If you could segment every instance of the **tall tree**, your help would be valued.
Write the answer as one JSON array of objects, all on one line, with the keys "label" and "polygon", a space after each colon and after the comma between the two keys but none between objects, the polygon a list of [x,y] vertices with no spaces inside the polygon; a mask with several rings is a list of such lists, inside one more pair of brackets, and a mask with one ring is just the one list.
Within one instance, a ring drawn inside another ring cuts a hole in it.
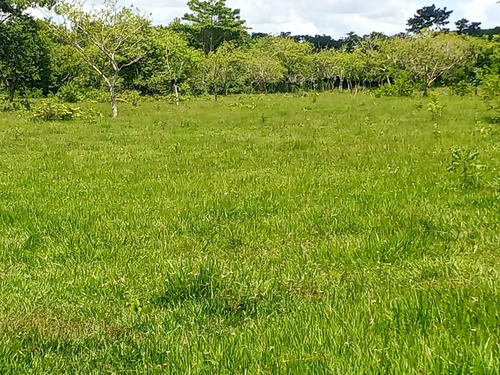
[{"label": "tall tree", "polygon": [[14,16],[22,16],[26,9],[30,8],[39,7],[50,7],[54,5],[56,0],[0,0],[0,24],[5,23],[9,19]]},{"label": "tall tree", "polygon": [[184,15],[183,20],[188,22],[183,28],[192,37],[192,41],[195,46],[202,49],[206,55],[216,50],[222,43],[230,41],[238,43],[248,36],[247,29],[245,25],[245,21],[240,18],[240,9],[232,9],[226,6],[226,0],[209,0],[205,1],[199,0],[190,0],[187,4],[191,12]]},{"label": "tall tree", "polygon": [[246,67],[252,86],[257,87],[260,91],[267,92],[269,91],[269,86],[277,83],[283,80],[283,75],[285,69],[277,56],[272,37],[268,36],[259,38],[253,46],[246,52],[245,63]]},{"label": "tall tree", "polygon": [[150,31],[148,38],[148,45],[149,52],[147,56],[139,62],[138,66],[139,74],[135,81],[143,90],[150,93],[171,94],[175,94],[178,102],[181,89],[187,86],[189,77],[193,75],[194,71],[200,68],[200,63],[202,59],[203,55],[200,51],[189,46],[187,40],[181,35],[163,27],[154,26]]},{"label": "tall tree", "polygon": [[451,9],[449,12],[445,6],[443,9],[438,8],[434,5],[424,7],[416,11],[414,17],[410,18],[407,23],[408,28],[407,31],[418,34],[422,32],[422,30],[427,29],[442,31],[447,24],[449,24],[449,18],[453,12]]},{"label": "tall tree", "polygon": [[395,38],[391,43],[393,59],[396,65],[411,73],[415,81],[421,85],[424,96],[438,79],[444,78],[460,65],[465,66],[473,66],[477,58],[471,44],[465,38],[455,35],[442,35],[434,36],[431,34],[422,34],[412,38],[404,39]]},{"label": "tall tree", "polygon": [[[118,8],[116,0],[104,0],[103,7],[94,7],[90,12],[86,12],[83,7],[83,3],[63,3],[57,7],[57,12],[64,20],[69,28],[65,36],[71,45],[79,52],[82,57],[98,74],[108,87],[114,118],[118,113],[116,95],[116,86],[122,69],[134,64],[144,57],[146,53],[145,40],[145,30],[150,26],[150,21],[142,16],[136,8],[130,7]],[[58,32],[61,28],[53,28]]]},{"label": "tall tree", "polygon": [[454,23],[456,24],[457,32],[460,34],[464,33],[473,34],[481,29],[480,27],[481,23],[482,22],[470,22],[467,18],[463,18]]},{"label": "tall tree", "polygon": [[0,25],[0,82],[6,88],[9,93],[9,100],[12,101],[16,91],[25,91],[29,89],[42,87],[42,77],[48,72],[49,68],[48,52],[39,35],[39,26],[37,22],[31,18],[22,15],[10,18],[8,21]]},{"label": "tall tree", "polygon": [[48,63],[47,51],[38,34],[39,24],[33,20],[30,16],[25,13],[26,9],[32,7],[49,7],[54,4],[54,0],[0,0],[0,83],[8,90],[10,100],[12,101],[17,90],[22,90],[35,87],[40,87],[40,82],[43,75],[43,70],[47,67]]}]

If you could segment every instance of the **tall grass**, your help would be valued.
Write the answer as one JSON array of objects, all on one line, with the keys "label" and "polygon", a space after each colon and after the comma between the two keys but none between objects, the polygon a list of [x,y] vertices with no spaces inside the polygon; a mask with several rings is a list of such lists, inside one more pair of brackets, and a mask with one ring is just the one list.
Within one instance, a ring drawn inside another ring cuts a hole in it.
[{"label": "tall grass", "polygon": [[[216,102],[196,101],[177,106],[153,102],[123,109],[121,118],[65,122],[32,122],[11,113],[0,116],[0,374],[41,373],[302,374],[393,374],[499,374],[499,354],[500,128],[487,122],[486,106],[475,98],[440,98],[446,106],[440,119],[432,119],[424,104],[415,99],[375,98],[363,95],[322,94],[317,98],[298,98],[284,95],[228,97]],[[449,171],[453,149],[478,149],[481,168],[477,185],[464,185],[460,175]]]}]

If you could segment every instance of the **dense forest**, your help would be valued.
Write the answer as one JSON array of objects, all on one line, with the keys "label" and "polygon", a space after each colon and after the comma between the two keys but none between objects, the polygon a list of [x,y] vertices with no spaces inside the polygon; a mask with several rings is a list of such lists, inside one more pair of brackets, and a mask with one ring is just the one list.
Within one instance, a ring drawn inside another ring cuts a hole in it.
[{"label": "dense forest", "polygon": [[[454,28],[449,27],[451,10],[437,8],[433,5],[419,9],[407,23],[407,30],[391,37],[377,32],[362,36],[351,32],[339,41],[327,36],[251,33],[239,11],[226,6],[225,0],[192,0],[188,2],[190,13],[166,26],[153,26],[149,17],[135,7],[120,7],[115,1],[106,0],[103,5],[89,10],[78,2],[67,3],[50,0],[0,0],[0,65],[1,87],[11,101],[16,97],[55,96],[63,101],[75,102],[85,100],[111,100],[116,109],[116,99],[126,94],[172,96],[173,101],[196,95],[224,95],[232,93],[266,92],[290,92],[300,90],[349,90],[374,89],[376,94],[405,96],[417,93],[425,95],[434,85],[446,85],[459,95],[486,87],[488,92],[498,93],[500,60],[500,28],[483,30],[480,23],[462,19],[456,22]],[[53,11],[53,20],[35,19],[26,11],[33,7],[44,7]]]}]

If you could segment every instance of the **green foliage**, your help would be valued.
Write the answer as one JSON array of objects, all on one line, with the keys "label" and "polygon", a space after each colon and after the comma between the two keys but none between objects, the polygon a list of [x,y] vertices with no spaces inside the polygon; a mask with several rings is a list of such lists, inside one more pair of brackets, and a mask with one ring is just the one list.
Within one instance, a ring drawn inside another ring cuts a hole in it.
[{"label": "green foliage", "polygon": [[17,17],[26,17],[25,11],[30,8],[43,7],[49,8],[55,4],[56,0],[0,0],[0,24],[5,23]]},{"label": "green foliage", "polygon": [[255,88],[262,92],[274,91],[273,89],[278,83],[282,82],[284,77],[283,75],[286,69],[278,56],[278,52],[274,47],[272,37],[265,37],[263,38],[259,38],[254,45],[252,45],[250,49],[246,51],[243,60],[251,85]]},{"label": "green foliage", "polygon": [[148,37],[148,54],[137,64],[140,70],[140,74],[134,81],[134,86],[146,93],[163,95],[174,94],[176,89],[183,95],[191,92],[192,79],[200,68],[202,58],[202,54],[197,50],[189,46],[187,41],[183,36],[168,29],[155,27],[150,30]]},{"label": "green foliage", "polygon": [[109,93],[101,89],[94,88],[90,88],[86,87],[76,80],[72,80],[60,88],[56,95],[59,100],[70,103],[76,103],[80,102],[89,101],[101,103],[109,102]]},{"label": "green foliage", "polygon": [[245,21],[240,19],[240,9],[231,9],[226,6],[226,0],[190,0],[187,4],[192,13],[185,14],[183,20],[189,23],[185,25],[177,24],[175,27],[187,33],[190,37],[193,45],[201,49],[207,56],[210,52],[214,52],[225,42],[232,42],[236,44],[241,44],[248,36],[245,25]]},{"label": "green foliage", "polygon": [[444,26],[450,23],[448,20],[451,15],[454,11],[447,11],[446,7],[442,8],[437,8],[434,4],[430,6],[426,6],[422,8],[417,10],[415,16],[409,19],[407,23],[408,31],[414,33],[419,33],[426,29],[431,29],[444,30]]},{"label": "green foliage", "polygon": [[29,17],[23,16],[9,18],[8,22],[0,23],[0,83],[8,90],[10,98],[12,101],[16,92],[23,94],[33,88],[42,88],[44,77],[49,74],[49,57],[47,49],[39,34],[39,24]]},{"label": "green foliage", "polygon": [[483,167],[483,166],[476,162],[480,152],[476,149],[471,149],[453,148],[451,151],[451,161],[449,166],[448,171],[458,173],[462,185],[466,187],[477,186],[479,182],[479,175]]},{"label": "green foliage", "polygon": [[385,84],[378,88],[374,90],[375,97],[388,97],[392,96],[409,97],[413,96],[420,89],[418,85],[412,81],[411,77],[408,73],[403,71],[398,76],[393,83],[389,84]]},{"label": "green foliage", "polygon": [[441,95],[438,92],[434,91],[429,95],[429,102],[427,106],[427,110],[431,113],[432,119],[433,120],[437,119],[442,117],[443,111],[443,109],[446,107],[441,103],[440,99]]},{"label": "green foliage", "polygon": [[482,82],[483,96],[486,101],[488,105],[488,108],[491,114],[491,118],[492,122],[496,123],[500,122],[500,78],[499,74],[495,73],[491,73],[483,76]]},{"label": "green foliage", "polygon": [[92,120],[103,116],[97,109],[90,107],[83,111],[80,107],[74,107],[61,103],[50,101],[46,101],[40,106],[34,108],[30,116],[33,121],[69,121],[79,119]]},{"label": "green foliage", "polygon": [[462,80],[452,85],[452,91],[454,95],[460,96],[464,96],[473,92],[473,87],[469,82]]},{"label": "green foliage", "polygon": [[61,103],[53,102],[44,102],[41,106],[34,108],[31,119],[37,121],[68,121],[79,118],[83,115],[79,108],[66,105]]},{"label": "green foliage", "polygon": [[404,70],[411,74],[413,81],[420,84],[424,95],[427,95],[428,91],[438,80],[443,78],[459,67],[465,66],[474,65],[476,57],[471,44],[461,37],[456,35],[448,35],[444,34],[434,35],[428,33],[409,38],[396,38],[388,42],[393,69]]},{"label": "green foliage", "polygon": [[18,100],[12,101],[7,98],[3,97],[0,96],[0,112],[11,112],[25,110],[30,110],[31,106],[31,101],[27,98],[23,98],[22,100]]},{"label": "green foliage", "polygon": [[57,94],[58,99],[66,102],[73,103],[79,102],[85,100],[86,96],[81,92],[81,88],[73,80],[60,88]]},{"label": "green foliage", "polygon": [[146,32],[151,22],[141,15],[139,9],[132,7],[119,7],[116,0],[104,0],[103,6],[94,6],[91,11],[86,11],[83,3],[59,3],[56,9],[59,16],[69,25],[71,29],[62,29],[55,25],[54,31],[61,33],[61,37],[66,40],[68,44],[72,45],[86,63],[97,72],[108,88],[113,112],[113,117],[117,117],[118,113],[116,97],[116,89],[122,70],[135,64],[147,54]]}]

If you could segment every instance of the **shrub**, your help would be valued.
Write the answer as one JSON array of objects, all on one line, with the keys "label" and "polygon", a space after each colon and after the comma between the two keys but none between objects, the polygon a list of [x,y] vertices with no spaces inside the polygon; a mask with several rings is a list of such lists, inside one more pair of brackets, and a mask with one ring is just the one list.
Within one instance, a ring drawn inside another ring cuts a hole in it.
[{"label": "shrub", "polygon": [[31,117],[33,120],[44,121],[68,121],[77,118],[82,117],[82,114],[79,108],[73,107],[60,103],[50,102],[46,102],[39,107],[35,108]]},{"label": "shrub", "polygon": [[13,101],[11,102],[4,98],[0,98],[0,112],[9,112],[23,110],[30,110],[31,106],[31,102],[26,98],[20,99],[22,100]]},{"label": "shrub", "polygon": [[457,96],[464,96],[473,92],[473,88],[471,84],[465,81],[460,81],[451,86],[452,92],[452,93]]},{"label": "shrub", "polygon": [[85,96],[82,94],[80,89],[77,84],[76,84],[72,81],[62,86],[57,93],[57,98],[62,101],[66,102],[73,103],[79,102],[85,99]]},{"label": "shrub", "polygon": [[57,93],[56,96],[60,101],[71,103],[74,103],[86,101],[91,101],[100,103],[109,102],[109,93],[101,89],[91,88],[85,87],[81,84],[74,80],[62,86]]},{"label": "shrub", "polygon": [[406,97],[413,96],[417,90],[417,86],[411,81],[398,80],[393,84],[386,84],[380,87],[375,90],[375,97],[389,97],[393,96]]},{"label": "shrub", "polygon": [[489,74],[484,76],[482,81],[483,97],[488,105],[488,109],[491,113],[491,118],[492,122],[496,123],[500,122],[500,76],[497,74]]}]

